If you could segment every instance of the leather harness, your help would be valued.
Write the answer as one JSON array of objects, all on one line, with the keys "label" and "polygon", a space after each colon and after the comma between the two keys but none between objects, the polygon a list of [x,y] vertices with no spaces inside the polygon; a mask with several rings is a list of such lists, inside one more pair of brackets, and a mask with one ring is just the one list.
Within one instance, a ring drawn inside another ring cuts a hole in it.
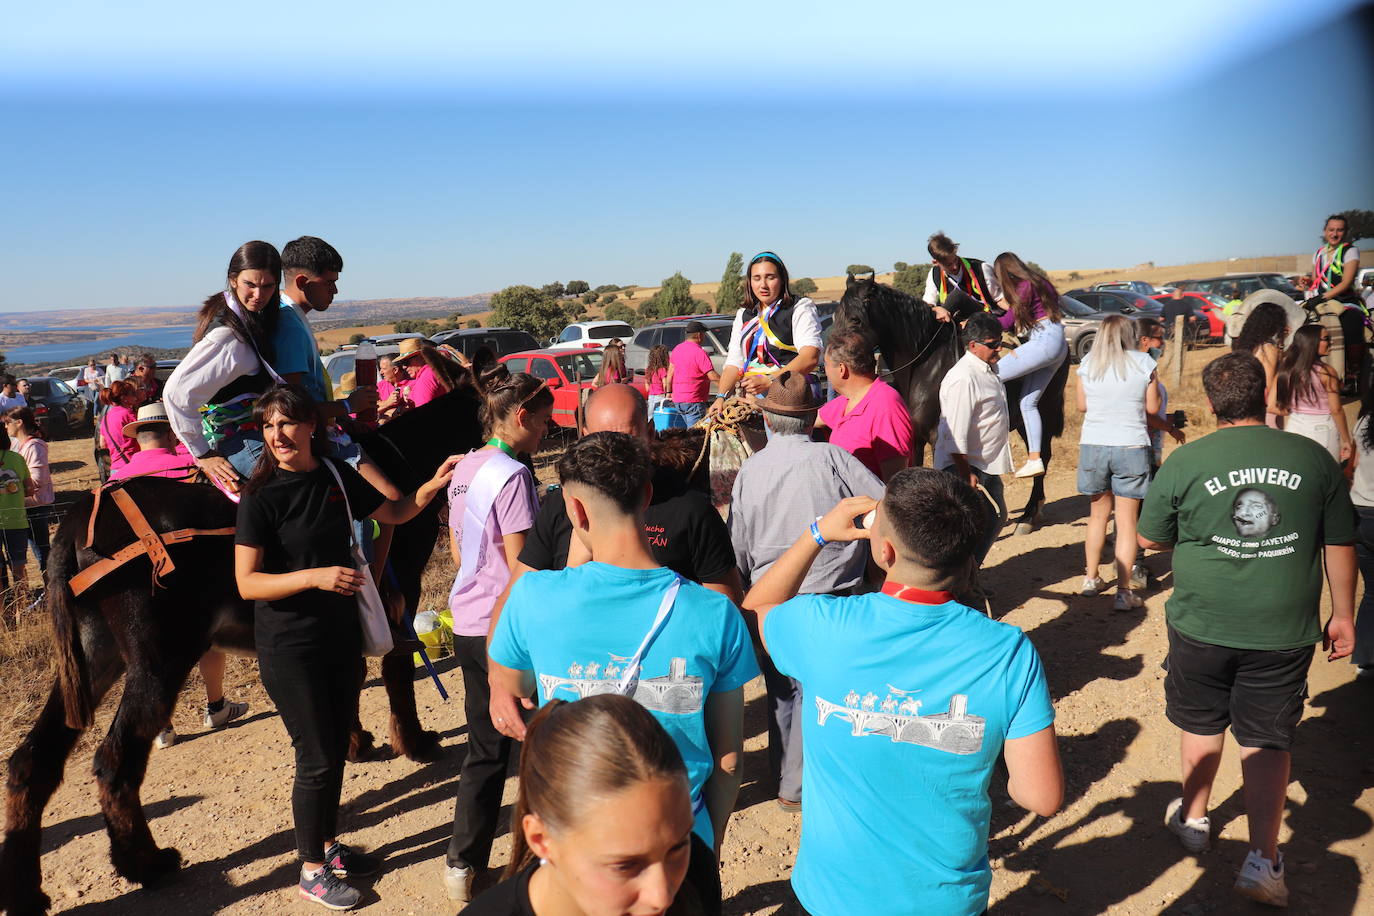
[{"label": "leather harness", "polygon": [[[94,501],[90,514],[85,549],[93,549],[95,525],[103,494],[107,491],[131,528],[137,540],[108,557],[101,558],[72,577],[69,583],[74,595],[80,595],[101,579],[141,555],[146,554],[151,562],[153,571],[152,582],[154,588],[161,586],[161,578],[176,569],[167,547],[174,544],[179,544],[201,536],[226,536],[235,534],[236,527],[226,527],[214,529],[184,528],[162,533],[155,532],[133,498],[122,489],[121,482],[93,489]],[[188,475],[185,480],[191,480],[194,475]]]}]

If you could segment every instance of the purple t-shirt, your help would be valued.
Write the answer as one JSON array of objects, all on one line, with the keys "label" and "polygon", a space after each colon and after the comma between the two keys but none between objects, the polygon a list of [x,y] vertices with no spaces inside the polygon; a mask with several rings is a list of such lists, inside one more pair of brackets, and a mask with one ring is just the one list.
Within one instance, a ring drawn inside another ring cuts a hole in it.
[{"label": "purple t-shirt", "polygon": [[673,349],[670,355],[670,362],[674,370],[671,398],[675,404],[702,403],[708,399],[710,382],[708,374],[714,371],[713,364],[703,348],[696,341],[685,340]]},{"label": "purple t-shirt", "polygon": [[[533,476],[523,467],[505,483],[493,504],[482,535],[486,540],[484,562],[477,572],[452,588],[449,601],[455,635],[486,636],[494,604],[510,578],[504,550],[503,535],[527,531],[533,526],[536,512]],[[460,550],[463,542],[463,524],[467,491],[477,473],[498,450],[486,448],[464,457],[455,470],[449,486],[449,524]]]},{"label": "purple t-shirt", "polygon": [[901,395],[883,380],[877,379],[853,409],[845,413],[849,400],[844,397],[837,397],[821,407],[819,416],[831,430],[829,441],[853,455],[876,475],[881,476],[880,465],[886,460],[899,456],[911,460],[913,432],[909,411]]},{"label": "purple t-shirt", "polygon": [[[1029,281],[1023,280],[1018,283],[1016,290],[1017,297],[1020,301],[1029,305],[1034,320],[1038,321],[1046,317],[1046,311],[1038,288]],[[1009,330],[1015,325],[1016,317],[1014,309],[1008,308],[998,319],[1003,329]]]}]

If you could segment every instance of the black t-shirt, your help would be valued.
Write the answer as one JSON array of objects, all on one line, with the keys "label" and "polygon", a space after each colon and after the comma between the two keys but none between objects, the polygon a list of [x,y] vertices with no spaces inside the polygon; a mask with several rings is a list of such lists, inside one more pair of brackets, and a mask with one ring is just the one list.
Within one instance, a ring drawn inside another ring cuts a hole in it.
[{"label": "black t-shirt", "polygon": [[[685,489],[670,471],[659,469],[655,474],[653,500],[646,512],[645,529],[655,560],[694,582],[718,581],[737,565],[727,526],[705,495],[697,490]],[[522,563],[536,570],[558,570],[566,566],[573,526],[567,518],[562,488],[551,488],[545,497],[519,558]]]},{"label": "black t-shirt", "polygon": [[[276,574],[329,566],[355,566],[351,552],[352,525],[345,510],[345,499],[328,468],[321,463],[314,471],[299,473],[279,468],[263,487],[242,497],[238,510],[235,543],[263,548],[262,572]],[[257,601],[255,609],[255,641],[259,652],[296,651],[327,645],[348,647],[360,641],[355,597],[311,589],[274,602]],[[331,461],[346,486],[348,502],[356,519],[366,518],[380,506],[384,497],[345,462]]]},{"label": "black t-shirt", "polygon": [[1170,297],[1163,300],[1162,319],[1166,324],[1166,333],[1172,333],[1173,319],[1179,316],[1189,319],[1194,313],[1194,305],[1192,297],[1185,297],[1176,300]]},{"label": "black t-shirt", "polygon": [[535,916],[529,897],[529,885],[532,874],[540,867],[536,861],[514,878],[502,881],[481,894],[462,910],[464,916]]}]

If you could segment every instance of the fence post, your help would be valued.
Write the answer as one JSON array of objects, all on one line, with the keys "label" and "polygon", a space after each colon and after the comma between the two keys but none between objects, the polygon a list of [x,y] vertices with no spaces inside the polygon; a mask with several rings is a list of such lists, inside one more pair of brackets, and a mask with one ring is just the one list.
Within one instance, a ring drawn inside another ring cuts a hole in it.
[{"label": "fence post", "polygon": [[1181,384],[1184,362],[1187,348],[1185,325],[1185,316],[1179,315],[1174,318],[1173,348],[1172,357],[1173,361],[1171,386],[1177,389]]}]

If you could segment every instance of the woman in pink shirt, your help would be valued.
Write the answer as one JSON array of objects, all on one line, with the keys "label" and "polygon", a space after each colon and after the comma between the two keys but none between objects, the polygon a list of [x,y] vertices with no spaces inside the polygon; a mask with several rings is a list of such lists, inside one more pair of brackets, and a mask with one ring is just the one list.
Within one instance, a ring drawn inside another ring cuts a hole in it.
[{"label": "woman in pink shirt", "polygon": [[422,406],[453,389],[462,370],[461,366],[452,362],[434,346],[416,339],[409,339],[401,342],[399,354],[393,359],[394,364],[400,367],[409,380],[402,390],[405,406],[411,408]]},{"label": "woman in pink shirt", "polygon": [[55,495],[50,471],[48,445],[43,437],[31,407],[10,408],[4,415],[4,427],[13,444],[13,449],[25,459],[35,491],[24,499],[28,521],[30,543],[41,570],[45,572],[49,548],[49,527]]},{"label": "woman in pink shirt", "polygon": [[655,411],[667,398],[668,391],[666,385],[669,368],[670,351],[665,345],[655,345],[649,351],[645,373],[647,382],[649,418],[652,418]]},{"label": "woman in pink shirt", "polygon": [[831,335],[824,353],[825,374],[838,396],[820,408],[817,426],[830,428],[830,443],[851,453],[885,483],[897,472],[909,466],[913,449],[913,430],[907,405],[899,393],[878,377],[873,342],[859,331],[837,331]]},{"label": "woman in pink shirt", "polygon": [[100,422],[100,440],[109,453],[110,471],[115,472],[131,459],[138,451],[137,441],[124,433],[124,427],[136,419],[135,413],[142,399],[142,391],[134,381],[119,380],[101,391],[101,400],[108,406]]}]

